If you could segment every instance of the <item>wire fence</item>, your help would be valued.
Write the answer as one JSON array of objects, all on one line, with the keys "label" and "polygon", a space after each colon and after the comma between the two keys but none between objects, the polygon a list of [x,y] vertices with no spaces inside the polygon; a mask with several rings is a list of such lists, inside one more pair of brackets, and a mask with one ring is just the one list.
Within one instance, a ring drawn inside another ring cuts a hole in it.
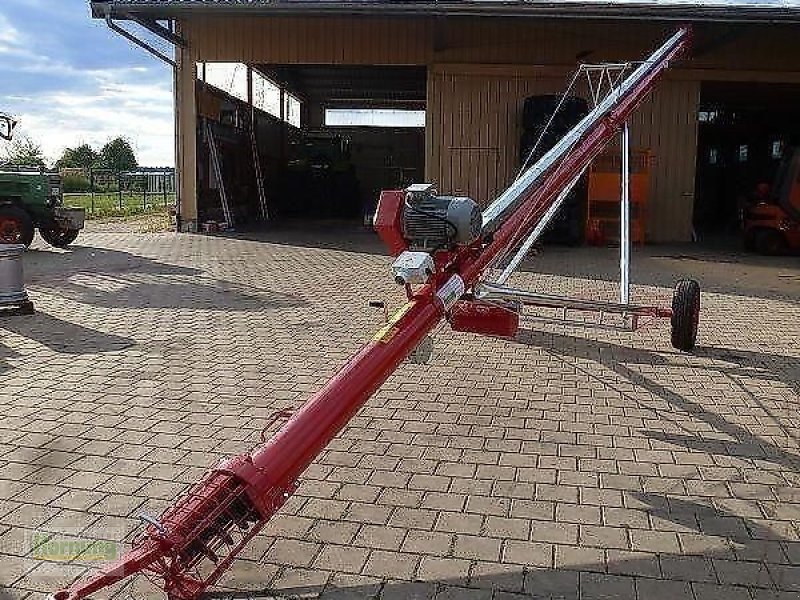
[{"label": "wire fence", "polygon": [[[174,171],[140,172],[116,174],[106,172],[92,173],[77,176],[67,173],[63,175],[64,189],[64,201],[65,205],[85,208],[88,217],[103,217],[128,216],[153,212],[166,212],[175,206],[176,199]],[[76,177],[80,178],[76,185]]]}]

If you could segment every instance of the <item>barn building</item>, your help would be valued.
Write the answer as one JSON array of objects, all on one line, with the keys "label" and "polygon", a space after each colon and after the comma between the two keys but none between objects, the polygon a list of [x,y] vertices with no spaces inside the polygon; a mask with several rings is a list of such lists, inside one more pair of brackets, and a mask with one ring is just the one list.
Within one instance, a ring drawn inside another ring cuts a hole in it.
[{"label": "barn building", "polygon": [[176,137],[180,227],[192,231],[205,220],[225,218],[220,212],[221,187],[237,220],[269,218],[359,218],[370,210],[379,190],[422,181],[435,182],[440,193],[464,193],[486,206],[519,170],[525,98],[562,92],[578,64],[641,60],[683,22],[693,23],[695,41],[692,59],[677,63],[631,122],[633,145],[647,156],[649,170],[646,236],[652,242],[682,241],[734,224],[741,201],[761,181],[769,181],[787,148],[800,143],[800,51],[797,44],[800,3],[783,1],[606,1],[475,0],[457,1],[387,0],[100,0],[92,2],[93,17],[105,19],[114,29],[131,32],[144,28],[174,45]]}]

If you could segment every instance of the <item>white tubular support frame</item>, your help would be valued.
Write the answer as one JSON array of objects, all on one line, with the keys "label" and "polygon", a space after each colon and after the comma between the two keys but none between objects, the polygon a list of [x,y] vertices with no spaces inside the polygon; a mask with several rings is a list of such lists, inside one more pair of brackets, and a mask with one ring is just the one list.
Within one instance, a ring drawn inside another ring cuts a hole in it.
[{"label": "white tubular support frame", "polygon": [[621,164],[621,177],[620,252],[620,304],[629,304],[630,300],[630,247],[631,243],[630,236],[630,132],[629,125],[626,121],[621,134],[621,153],[622,157]]}]

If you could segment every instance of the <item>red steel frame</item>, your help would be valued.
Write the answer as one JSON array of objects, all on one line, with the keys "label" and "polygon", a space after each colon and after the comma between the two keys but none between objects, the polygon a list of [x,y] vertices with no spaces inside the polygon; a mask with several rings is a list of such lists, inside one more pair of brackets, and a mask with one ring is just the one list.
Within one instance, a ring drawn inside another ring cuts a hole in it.
[{"label": "red steel frame", "polygon": [[603,148],[650,91],[671,60],[681,57],[690,45],[690,31],[687,27],[671,50],[620,102],[618,106],[586,134],[558,167],[552,169],[535,189],[529,190],[513,214],[487,238],[449,253],[436,255],[437,271],[431,282],[414,292],[409,289],[409,302],[322,389],[309,399],[270,440],[249,454],[240,455],[218,465],[180,501],[150,523],[127,554],[94,575],[54,594],[56,600],[79,600],[136,572],[157,576],[170,599],[191,600],[217,581],[238,553],[294,492],[299,476],[421,341],[443,318],[463,292],[474,285],[496,257],[524,239],[563,186],[568,185]]}]

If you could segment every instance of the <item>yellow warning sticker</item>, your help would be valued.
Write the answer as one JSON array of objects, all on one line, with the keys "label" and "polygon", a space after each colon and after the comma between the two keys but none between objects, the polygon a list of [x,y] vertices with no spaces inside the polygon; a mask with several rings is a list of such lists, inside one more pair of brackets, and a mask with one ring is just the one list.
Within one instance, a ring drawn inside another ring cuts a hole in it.
[{"label": "yellow warning sticker", "polygon": [[373,341],[383,343],[387,343],[395,334],[397,330],[396,325],[409,310],[414,306],[415,302],[412,300],[407,303],[392,315],[386,324],[373,336]]}]

